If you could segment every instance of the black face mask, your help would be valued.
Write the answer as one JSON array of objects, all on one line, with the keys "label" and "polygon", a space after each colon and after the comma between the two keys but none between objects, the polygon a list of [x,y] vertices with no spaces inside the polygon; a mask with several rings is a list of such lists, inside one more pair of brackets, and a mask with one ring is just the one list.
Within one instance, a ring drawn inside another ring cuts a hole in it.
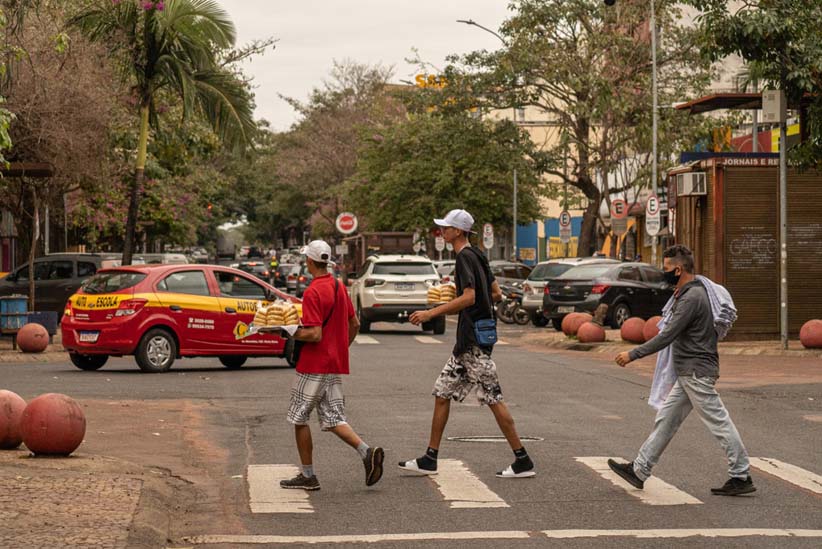
[{"label": "black face mask", "polygon": [[666,282],[674,286],[676,286],[680,280],[681,274],[676,274],[676,268],[669,271],[662,271]]}]

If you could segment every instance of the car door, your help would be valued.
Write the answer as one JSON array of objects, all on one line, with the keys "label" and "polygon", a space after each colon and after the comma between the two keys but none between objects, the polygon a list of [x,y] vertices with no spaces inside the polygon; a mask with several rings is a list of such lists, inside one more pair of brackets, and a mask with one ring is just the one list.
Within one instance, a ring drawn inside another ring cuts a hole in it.
[{"label": "car door", "polygon": [[651,296],[651,309],[648,314],[651,316],[661,315],[662,310],[665,305],[673,293],[672,287],[664,280],[664,276],[661,270],[650,266],[644,267],[640,269],[645,282],[648,285]]},{"label": "car door", "polygon": [[203,269],[173,270],[159,280],[155,287],[155,292],[162,307],[176,323],[175,328],[180,340],[180,352],[184,354],[209,354],[217,348],[215,336],[220,305],[217,297],[212,295]]},{"label": "car door", "polygon": [[249,328],[259,305],[268,305],[268,293],[266,287],[251,276],[214,268],[213,273],[219,292],[218,296],[219,306],[216,337],[220,342],[222,348],[237,353],[241,351],[249,355],[260,354],[275,354],[282,346],[282,339],[272,334],[250,334]]},{"label": "car door", "polygon": [[630,309],[632,316],[640,316],[647,318],[652,307],[649,302],[651,298],[650,291],[642,282],[642,278],[638,267],[634,266],[627,266],[619,269],[617,276],[618,286],[619,292],[613,301],[622,300],[627,304]]},{"label": "car door", "polygon": [[36,277],[35,282],[36,286],[35,295],[35,310],[42,311],[54,311],[61,315],[68,299],[80,286],[76,284],[75,263],[72,259],[54,259],[45,261],[36,264],[35,271]]}]

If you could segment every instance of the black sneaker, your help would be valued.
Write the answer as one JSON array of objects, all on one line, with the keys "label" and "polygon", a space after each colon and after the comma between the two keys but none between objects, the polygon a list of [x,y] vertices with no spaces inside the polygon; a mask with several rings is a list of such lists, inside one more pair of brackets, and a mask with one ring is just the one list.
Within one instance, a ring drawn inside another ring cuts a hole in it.
[{"label": "black sneaker", "polygon": [[735,496],[747,494],[755,492],[756,488],[753,484],[750,474],[746,479],[731,478],[720,488],[712,488],[711,491],[713,495],[731,496]]},{"label": "black sneaker", "polygon": [[380,447],[368,448],[364,462],[366,478],[366,485],[371,486],[377,483],[381,479],[383,472],[384,450]]},{"label": "black sneaker", "polygon": [[302,489],[308,491],[320,490],[320,485],[316,476],[306,477],[300,472],[297,476],[291,479],[280,481],[280,487],[286,489]]},{"label": "black sneaker", "polygon": [[638,489],[644,489],[644,481],[642,480],[634,473],[633,462],[625,464],[616,462],[612,459],[608,459],[608,464],[611,470],[613,471],[630,484]]}]

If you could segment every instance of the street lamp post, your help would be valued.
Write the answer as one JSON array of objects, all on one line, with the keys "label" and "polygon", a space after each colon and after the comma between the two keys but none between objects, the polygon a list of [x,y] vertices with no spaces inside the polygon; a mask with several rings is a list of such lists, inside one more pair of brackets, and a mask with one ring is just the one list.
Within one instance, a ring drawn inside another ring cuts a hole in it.
[{"label": "street lamp post", "polygon": [[[657,65],[657,35],[655,17],[655,0],[650,0],[650,21],[652,60],[652,138],[652,191],[655,197],[658,192],[658,186],[657,182],[658,176],[658,88]],[[655,234],[652,238],[652,265],[657,266],[657,254],[658,238]]]},{"label": "street lamp post", "polygon": [[[512,235],[512,248],[514,261],[517,259],[517,235],[518,201],[518,181],[516,168],[513,171],[513,212]],[[475,26],[495,36],[506,47],[507,43],[501,35],[494,31],[470,19],[467,20],[457,20],[458,23],[462,23],[468,25]],[[517,121],[516,107],[512,106],[512,121],[515,125]]]}]

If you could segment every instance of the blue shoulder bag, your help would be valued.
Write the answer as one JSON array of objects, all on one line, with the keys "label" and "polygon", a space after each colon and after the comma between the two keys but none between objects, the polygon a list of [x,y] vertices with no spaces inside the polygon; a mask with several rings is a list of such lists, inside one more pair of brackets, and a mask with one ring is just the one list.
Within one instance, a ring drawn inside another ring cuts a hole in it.
[{"label": "blue shoulder bag", "polygon": [[474,333],[477,344],[483,347],[492,347],[498,340],[497,336],[496,321],[492,305],[491,304],[492,298],[490,289],[490,285],[488,281],[484,262],[484,258],[480,258],[482,265],[482,276],[485,290],[488,298],[490,318],[485,318],[474,321]]}]

